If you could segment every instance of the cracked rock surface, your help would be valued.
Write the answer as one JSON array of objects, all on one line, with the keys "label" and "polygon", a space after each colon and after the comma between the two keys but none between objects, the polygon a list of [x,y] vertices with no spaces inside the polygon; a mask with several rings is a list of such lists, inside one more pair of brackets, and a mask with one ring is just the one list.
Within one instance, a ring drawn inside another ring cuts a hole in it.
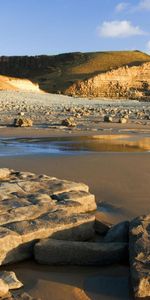
[{"label": "cracked rock surface", "polygon": [[89,188],[85,184],[72,182],[66,180],[62,180],[44,175],[38,175],[27,172],[21,172],[8,169],[0,169],[0,254],[0,265],[23,260],[32,256],[35,243],[40,239],[51,237],[63,240],[71,240],[82,241],[90,239],[94,234],[94,225],[95,217],[92,212],[96,209],[95,196],[89,193]]}]

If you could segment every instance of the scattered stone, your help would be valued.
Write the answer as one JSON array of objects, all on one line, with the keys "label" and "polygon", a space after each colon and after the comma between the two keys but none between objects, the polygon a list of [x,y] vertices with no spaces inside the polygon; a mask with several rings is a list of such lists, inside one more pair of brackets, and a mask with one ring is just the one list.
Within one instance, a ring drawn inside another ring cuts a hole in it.
[{"label": "scattered stone", "polygon": [[32,127],[33,125],[33,121],[31,119],[27,118],[17,118],[15,119],[14,120],[14,126],[17,127]]},{"label": "scattered stone", "polygon": [[113,122],[113,118],[111,116],[107,115],[105,115],[104,118],[104,122]]},{"label": "scattered stone", "polygon": [[130,224],[129,246],[130,267],[132,284],[135,296],[135,298],[142,299],[144,298],[149,299],[150,297],[150,215],[146,215],[148,216],[143,216],[135,218]]},{"label": "scattered stone", "polygon": [[105,237],[105,241],[108,242],[128,242],[129,238],[129,221],[126,221],[122,222],[111,227],[107,233]]},{"label": "scattered stone", "polygon": [[17,278],[14,272],[10,271],[9,272],[7,271],[2,271],[4,272],[0,272],[0,279],[4,281],[5,284],[6,282],[7,286],[8,284],[9,290],[14,289],[18,289],[22,287],[23,285]]},{"label": "scattered stone", "polygon": [[23,112],[19,112],[18,115],[23,116],[26,114]]},{"label": "scattered stone", "polygon": [[128,118],[120,118],[119,121],[119,123],[124,124],[126,124],[128,120],[126,119]]},{"label": "scattered stone", "polygon": [[71,127],[75,127],[76,125],[76,124],[73,118],[71,116],[70,118],[64,119],[61,124],[62,126]]},{"label": "scattered stone", "polygon": [[103,243],[81,242],[74,241],[72,242],[68,241],[64,241],[52,239],[46,239],[41,241],[35,245],[34,250],[35,260],[39,263],[43,264],[56,265],[64,264],[69,265],[107,265],[120,262],[126,260],[128,251],[127,243]]}]

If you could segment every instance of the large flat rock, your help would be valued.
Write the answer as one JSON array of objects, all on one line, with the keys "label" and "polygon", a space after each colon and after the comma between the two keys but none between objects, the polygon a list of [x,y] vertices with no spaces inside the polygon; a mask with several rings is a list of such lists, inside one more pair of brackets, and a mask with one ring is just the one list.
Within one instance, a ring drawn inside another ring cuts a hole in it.
[{"label": "large flat rock", "polygon": [[123,261],[127,258],[128,254],[128,247],[126,243],[107,243],[103,242],[99,243],[88,242],[72,241],[73,242],[51,239],[45,239],[36,244],[34,248],[34,254],[35,260],[39,263],[43,264],[56,265],[64,264],[69,265],[67,264],[74,265],[108,265],[113,263],[117,263]]},{"label": "large flat rock", "polygon": [[5,264],[25,259],[31,256],[34,244],[40,239],[51,237],[67,240],[88,240],[94,235],[94,225],[95,217],[93,213],[96,209],[95,196],[89,193],[89,188],[85,184],[72,182],[65,180],[60,180],[54,177],[50,177],[45,175],[38,175],[27,172],[22,172],[6,169],[0,169],[0,254],[0,264]]},{"label": "large flat rock", "polygon": [[131,222],[130,227],[129,248],[130,255],[131,275],[132,283],[134,291],[135,297],[136,298],[142,298],[150,299],[150,215],[146,215],[148,216],[142,216],[135,219]]}]

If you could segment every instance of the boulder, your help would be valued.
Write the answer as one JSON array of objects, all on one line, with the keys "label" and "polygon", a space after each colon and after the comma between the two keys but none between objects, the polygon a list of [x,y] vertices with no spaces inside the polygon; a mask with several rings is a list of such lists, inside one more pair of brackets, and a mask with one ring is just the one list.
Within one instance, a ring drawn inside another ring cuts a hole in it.
[{"label": "boulder", "polygon": [[127,256],[128,249],[126,243],[98,243],[88,242],[66,241],[51,239],[45,239],[37,243],[34,248],[34,256],[36,261],[41,264],[58,265],[62,264],[69,265],[107,265],[124,261]]},{"label": "boulder", "polygon": [[33,122],[30,118],[26,118],[20,117],[19,118],[15,118],[14,121],[14,126],[17,127],[32,127],[33,123]]},{"label": "boulder", "polygon": [[94,212],[96,208],[95,197],[89,193],[89,188],[85,184],[72,182],[65,180],[60,180],[54,177],[50,177],[45,175],[38,175],[28,172],[22,172],[6,169],[0,169],[0,174],[3,174],[0,187],[0,264],[5,264],[22,260],[32,256],[33,252],[33,247],[37,240],[50,237],[67,240],[87,240],[93,238],[94,234],[94,228],[95,216]]},{"label": "boulder", "polygon": [[3,282],[7,284],[9,289],[10,290],[14,289],[18,289],[22,287],[23,285],[17,278],[14,272],[10,271],[3,271],[1,272],[0,273],[0,279],[4,281]]},{"label": "boulder", "polygon": [[144,298],[149,299],[150,297],[150,215],[146,215],[148,216],[142,216],[135,219],[130,223],[129,234],[129,252],[130,262],[131,276],[132,284],[135,296],[135,298],[142,299]]},{"label": "boulder", "polygon": [[104,118],[104,122],[112,122],[113,120],[113,118],[109,115],[105,115]]},{"label": "boulder", "polygon": [[74,118],[70,117],[71,118],[67,118],[63,120],[62,121],[61,125],[63,126],[70,127],[75,127],[76,125],[76,124],[74,120]]},{"label": "boulder", "polygon": [[124,124],[126,124],[128,122],[127,118],[120,118],[119,121],[119,123]]},{"label": "boulder", "polygon": [[108,242],[128,242],[129,238],[129,221],[126,221],[122,222],[111,227],[107,233],[105,237],[105,241]]}]

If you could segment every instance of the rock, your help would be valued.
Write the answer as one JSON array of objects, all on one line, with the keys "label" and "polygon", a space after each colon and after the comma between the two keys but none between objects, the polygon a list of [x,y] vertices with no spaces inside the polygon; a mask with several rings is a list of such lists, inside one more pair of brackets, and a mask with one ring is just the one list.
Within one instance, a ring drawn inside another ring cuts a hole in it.
[{"label": "rock", "polygon": [[26,114],[23,112],[19,112],[18,115],[23,116]]},{"label": "rock", "polygon": [[110,225],[104,222],[102,222],[96,219],[95,222],[95,229],[96,233],[100,234],[101,235],[105,235],[108,231],[110,229]]},{"label": "rock", "polygon": [[6,294],[7,296],[7,294],[9,290],[8,284],[3,281],[3,279],[0,279],[0,297],[4,297]]},{"label": "rock", "polygon": [[8,176],[9,178],[9,176],[11,172],[11,170],[7,168],[4,168],[0,169],[0,180],[6,179]]},{"label": "rock", "polygon": [[122,222],[111,227],[107,233],[105,237],[105,241],[108,242],[128,242],[129,238],[129,222],[127,221],[123,221],[125,222]]},{"label": "rock", "polygon": [[17,127],[32,127],[33,123],[33,121],[31,119],[27,118],[20,118],[22,117],[14,119],[14,126]]},{"label": "rock", "polygon": [[18,289],[22,287],[23,285],[17,278],[14,272],[10,271],[9,272],[7,271],[2,271],[4,272],[0,272],[0,279],[4,281],[3,282],[7,284],[9,289],[9,290],[14,289]]},{"label": "rock", "polygon": [[120,118],[119,121],[119,123],[124,124],[126,124],[128,120],[126,119],[128,118]]},{"label": "rock", "polygon": [[[67,240],[88,240],[94,236],[94,227],[95,217],[94,212],[96,208],[95,197],[89,193],[89,188],[85,184],[72,182],[65,180],[60,180],[54,177],[50,177],[45,175],[38,175],[28,172],[17,172],[13,170],[0,169],[0,174],[3,174],[3,178],[0,187],[0,264],[6,264],[12,262],[20,261],[32,256],[33,247],[37,240],[50,237]],[[7,175],[6,179],[4,175]]]},{"label": "rock", "polygon": [[107,115],[105,115],[104,118],[104,122],[112,122],[113,120],[113,118],[111,116]]},{"label": "rock", "polygon": [[72,241],[74,242],[51,239],[45,239],[36,244],[34,248],[34,252],[35,260],[39,263],[53,265],[67,264],[76,265],[106,265],[119,262],[124,261],[127,256],[127,243],[102,243],[82,242]]},{"label": "rock", "polygon": [[72,117],[62,120],[61,126],[62,124],[62,126],[71,127],[75,127],[76,125],[76,124],[73,118]]},{"label": "rock", "polygon": [[135,219],[130,223],[129,234],[129,251],[130,263],[131,277],[135,298],[142,299],[144,298],[149,299],[150,297],[150,215],[146,215],[148,216],[142,216]]}]

